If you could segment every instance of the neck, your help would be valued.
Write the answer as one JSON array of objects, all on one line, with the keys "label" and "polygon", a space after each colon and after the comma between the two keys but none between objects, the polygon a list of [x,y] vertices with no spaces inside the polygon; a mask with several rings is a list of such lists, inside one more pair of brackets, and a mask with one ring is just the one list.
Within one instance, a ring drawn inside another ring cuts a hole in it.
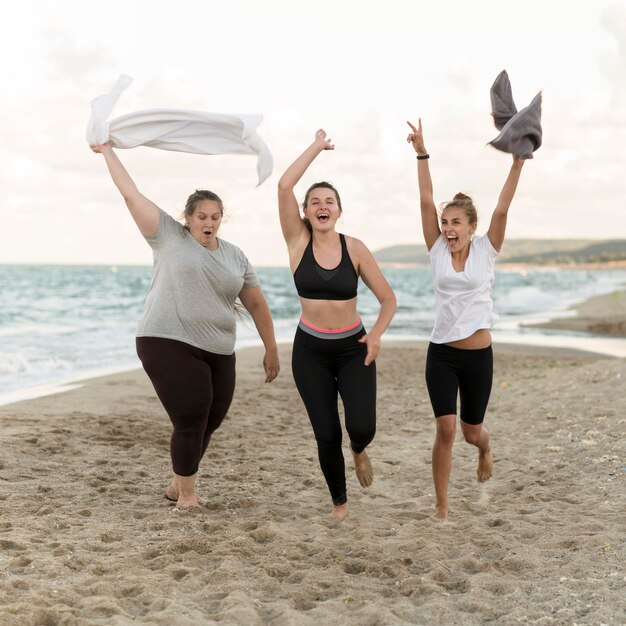
[{"label": "neck", "polygon": [[314,243],[318,245],[320,244],[333,243],[337,240],[339,235],[333,228],[332,230],[322,231],[312,231],[312,236]]}]

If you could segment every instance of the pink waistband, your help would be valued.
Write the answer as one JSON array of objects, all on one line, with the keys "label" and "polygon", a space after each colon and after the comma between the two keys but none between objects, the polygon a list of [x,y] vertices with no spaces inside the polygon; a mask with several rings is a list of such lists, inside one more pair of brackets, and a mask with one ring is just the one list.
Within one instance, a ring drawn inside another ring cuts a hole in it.
[{"label": "pink waistband", "polygon": [[325,329],[317,327],[307,322],[301,317],[300,322],[306,326],[318,332],[332,334],[345,332],[353,329],[360,325],[362,322],[360,318],[357,321],[357,322],[350,326],[338,329]]}]

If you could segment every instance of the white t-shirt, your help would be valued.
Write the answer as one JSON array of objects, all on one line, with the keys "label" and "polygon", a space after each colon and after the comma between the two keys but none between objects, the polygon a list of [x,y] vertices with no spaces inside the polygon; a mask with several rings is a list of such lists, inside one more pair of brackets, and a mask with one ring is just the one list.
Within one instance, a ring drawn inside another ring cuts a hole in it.
[{"label": "white t-shirt", "polygon": [[479,329],[490,328],[497,322],[498,316],[493,313],[493,305],[491,294],[494,277],[495,259],[498,254],[486,234],[474,237],[470,245],[469,253],[463,272],[456,272],[452,264],[451,252],[441,234],[428,253],[431,263],[436,302],[436,318],[430,341],[439,344],[448,343],[469,337]]},{"label": "white t-shirt", "polygon": [[234,308],[235,300],[242,289],[259,286],[259,281],[254,270],[243,252],[236,246],[218,237],[219,247],[215,250],[210,250],[202,246],[183,226],[161,209],[159,224],[155,237],[145,237],[153,251],[154,264],[152,281],[145,303],[144,311],[137,328],[137,336],[159,337],[177,340],[216,354],[233,354],[236,336],[236,318]]}]

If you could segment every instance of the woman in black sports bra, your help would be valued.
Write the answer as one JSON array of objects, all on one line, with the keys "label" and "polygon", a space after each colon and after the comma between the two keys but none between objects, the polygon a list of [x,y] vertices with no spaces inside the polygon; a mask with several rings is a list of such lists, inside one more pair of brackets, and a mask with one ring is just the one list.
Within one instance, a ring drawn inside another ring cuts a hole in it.
[{"label": "woman in black sports bra", "polygon": [[[319,461],[333,501],[332,517],[342,521],[348,513],[344,459],[342,451],[342,431],[338,411],[338,393],[343,401],[346,425],[358,480],[363,487],[369,487],[373,480],[373,470],[365,449],[374,437],[376,425],[376,381],[375,360],[380,349],[381,336],[388,326],[396,310],[395,296],[368,248],[359,240],[336,232],[335,225],[342,212],[340,196],[332,185],[326,182],[315,183],[306,191],[302,218],[293,189],[314,160],[323,150],[334,150],[333,145],[323,130],[318,130],[314,141],[285,172],[278,183],[280,222],[289,252],[290,263],[302,308],[302,314],[293,343],[292,368],[294,379],[309,416],[317,442]],[[378,319],[368,333],[364,329],[356,308],[358,279],[359,275],[381,304]]]}]

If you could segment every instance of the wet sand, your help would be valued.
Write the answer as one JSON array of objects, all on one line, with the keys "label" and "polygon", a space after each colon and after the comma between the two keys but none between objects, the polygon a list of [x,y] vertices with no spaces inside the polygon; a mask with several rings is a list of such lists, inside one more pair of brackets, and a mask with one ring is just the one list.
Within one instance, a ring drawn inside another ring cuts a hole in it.
[{"label": "wet sand", "polygon": [[574,313],[571,317],[559,318],[540,323],[527,324],[524,326],[539,328],[572,331],[620,337],[626,337],[626,291],[619,291],[608,294],[591,298],[571,308]]},{"label": "wet sand", "polygon": [[432,522],[434,502],[430,463],[434,424],[423,380],[425,344],[385,342],[379,361],[378,435],[369,449],[375,472],[374,486],[360,489],[345,441],[350,516],[340,525],[329,524],[330,499],[318,465],[313,436],[289,371],[290,346],[281,346],[283,372],[272,385],[264,385],[258,348],[238,353],[238,385],[234,403],[222,428],[215,434],[200,473],[199,490],[208,505],[198,511],[179,511],[161,495],[169,480],[169,423],[142,370],[85,381],[82,387],[64,393],[0,407],[0,571],[0,623],[21,625],[110,624],[380,625],[409,624],[626,624],[624,437],[626,429],[625,360],[574,351],[495,344],[495,380],[487,423],[494,443],[495,476],[482,486],[475,479],[476,452],[457,435],[450,493],[450,523]]}]

